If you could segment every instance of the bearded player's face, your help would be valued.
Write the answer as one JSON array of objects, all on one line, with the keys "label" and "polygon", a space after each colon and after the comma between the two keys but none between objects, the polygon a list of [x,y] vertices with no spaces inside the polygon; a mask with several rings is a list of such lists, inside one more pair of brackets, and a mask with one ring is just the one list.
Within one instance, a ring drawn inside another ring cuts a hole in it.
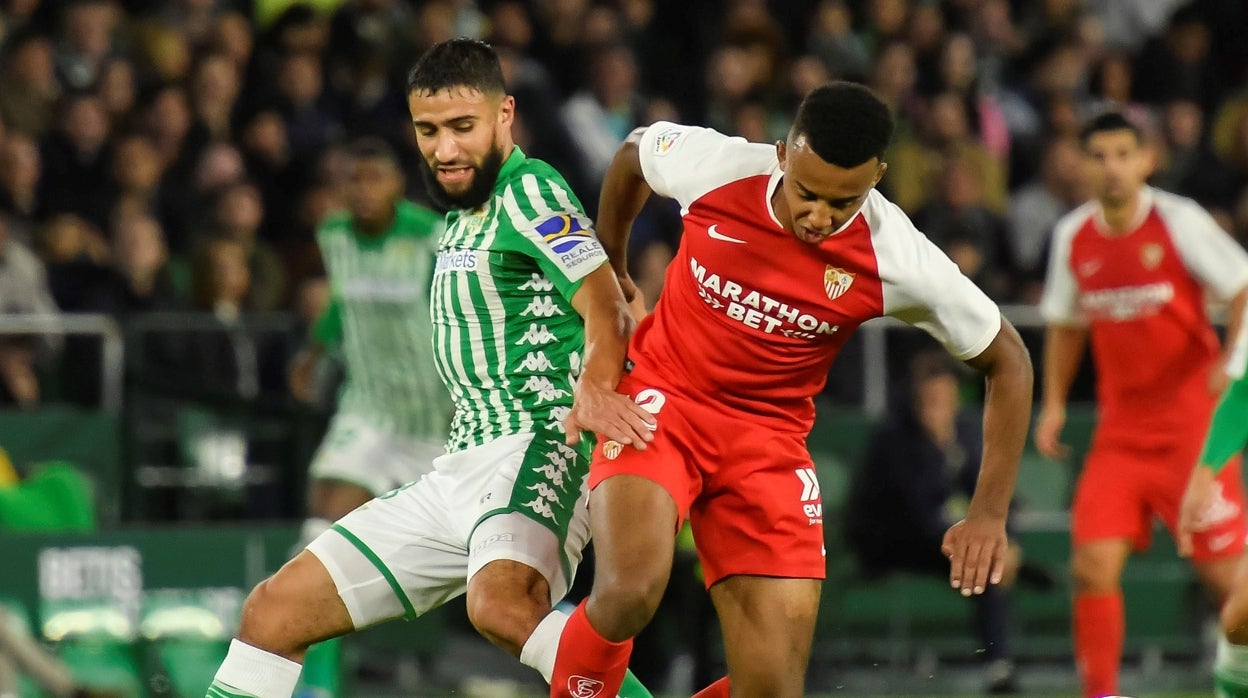
[{"label": "bearded player's face", "polygon": [[1113,206],[1127,202],[1144,183],[1153,168],[1149,153],[1133,131],[1126,129],[1094,133],[1089,136],[1084,145],[1087,176],[1097,196],[1103,203]]},{"label": "bearded player's face", "polygon": [[502,152],[500,134],[509,129],[514,117],[514,100],[511,96],[487,94],[475,88],[460,86],[435,91],[412,91],[407,98],[423,163],[421,174],[435,202],[447,208],[472,209],[484,204],[488,199],[506,154]]},{"label": "bearded player's face", "polygon": [[862,164],[851,168],[843,168],[827,162],[809,148],[804,136],[798,135],[789,143],[781,142],[777,144],[777,154],[784,174],[780,189],[781,199],[777,208],[782,221],[798,240],[810,244],[819,244],[829,237],[857,213],[869,192],[884,174],[888,166],[874,157]]}]

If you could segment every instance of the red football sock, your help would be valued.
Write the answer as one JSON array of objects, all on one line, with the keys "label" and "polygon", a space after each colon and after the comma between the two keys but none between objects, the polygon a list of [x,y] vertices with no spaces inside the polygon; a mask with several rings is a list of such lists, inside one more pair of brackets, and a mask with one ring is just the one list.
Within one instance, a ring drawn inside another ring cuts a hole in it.
[{"label": "red football sock", "polygon": [[615,698],[623,681],[633,644],[632,638],[622,642],[611,642],[602,637],[591,625],[586,615],[583,601],[571,615],[560,637],[551,683],[551,698]]},{"label": "red football sock", "polygon": [[730,694],[730,690],[729,677],[725,676],[697,693],[692,698],[729,698]]},{"label": "red football sock", "polygon": [[1097,595],[1083,593],[1075,595],[1073,614],[1074,646],[1076,662],[1080,672],[1084,697],[1094,698],[1116,694],[1120,664],[1125,632],[1125,617],[1122,592]]}]

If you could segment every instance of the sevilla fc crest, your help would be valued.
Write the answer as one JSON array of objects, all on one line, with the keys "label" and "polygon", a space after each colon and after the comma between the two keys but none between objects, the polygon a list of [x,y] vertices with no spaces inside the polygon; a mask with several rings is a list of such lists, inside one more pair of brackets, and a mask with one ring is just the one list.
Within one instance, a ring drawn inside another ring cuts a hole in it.
[{"label": "sevilla fc crest", "polygon": [[571,695],[575,698],[596,698],[605,686],[603,682],[601,681],[576,675],[572,675],[568,680],[568,689]]},{"label": "sevilla fc crest", "polygon": [[824,284],[824,288],[829,298],[835,300],[844,294],[851,286],[856,275],[839,268],[829,265],[825,267]]}]

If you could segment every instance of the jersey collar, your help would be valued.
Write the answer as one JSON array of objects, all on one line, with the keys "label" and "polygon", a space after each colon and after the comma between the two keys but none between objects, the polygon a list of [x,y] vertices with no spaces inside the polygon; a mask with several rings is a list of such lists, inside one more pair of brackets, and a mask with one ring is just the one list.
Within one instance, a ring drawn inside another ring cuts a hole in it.
[{"label": "jersey collar", "polygon": [[773,165],[774,169],[770,175],[767,187],[765,191],[764,204],[767,212],[772,221],[781,229],[785,229],[783,225],[779,220],[773,207],[772,202],[773,196],[783,177],[783,170],[779,165],[778,161]]},{"label": "jersey collar", "polygon": [[510,178],[512,174],[516,171],[527,158],[526,156],[518,145],[513,145],[513,148],[499,170],[496,185]]}]

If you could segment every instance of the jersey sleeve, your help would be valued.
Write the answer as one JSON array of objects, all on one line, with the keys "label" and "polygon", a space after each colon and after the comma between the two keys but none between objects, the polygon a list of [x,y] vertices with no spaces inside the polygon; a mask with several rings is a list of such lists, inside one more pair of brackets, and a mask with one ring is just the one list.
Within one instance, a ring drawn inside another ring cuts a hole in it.
[{"label": "jersey sleeve", "polygon": [[653,124],[644,131],[638,146],[643,175],[651,188],[660,195],[677,200],[685,210],[697,199],[718,185],[733,178],[725,169],[732,166],[734,158],[724,156],[726,151],[748,144],[743,138],[726,136],[712,129],[660,121]]},{"label": "jersey sleeve", "polygon": [[341,302],[338,296],[331,295],[329,302],[312,326],[312,339],[319,344],[329,350],[334,350],[341,345],[344,331],[341,313]]},{"label": "jersey sleeve", "polygon": [[1078,223],[1069,217],[1059,222],[1055,229],[1043,293],[1039,306],[1042,317],[1051,324],[1080,326],[1087,323],[1078,305],[1079,290],[1073,271],[1071,261],[1071,249],[1074,236],[1078,229]]},{"label": "jersey sleeve", "polygon": [[1248,253],[1228,234],[1217,223],[1203,208],[1191,200],[1179,199],[1161,209],[1166,219],[1172,240],[1185,266],[1202,284],[1224,300],[1233,296],[1248,285]]},{"label": "jersey sleeve", "polygon": [[585,277],[609,260],[595,233],[592,223],[564,186],[555,180],[527,173],[508,186],[503,195],[504,212],[517,234],[517,244],[523,252],[531,256],[563,297],[570,301]]},{"label": "jersey sleeve", "polygon": [[[879,200],[871,205],[885,209],[878,223],[881,227],[876,250],[884,296],[884,313],[923,330],[940,342],[950,354],[961,360],[971,359],[982,353],[996,337],[1001,328],[1001,314],[997,305],[957,268],[955,263],[913,225],[909,219],[894,203]],[[874,191],[872,197],[884,198]]]}]

